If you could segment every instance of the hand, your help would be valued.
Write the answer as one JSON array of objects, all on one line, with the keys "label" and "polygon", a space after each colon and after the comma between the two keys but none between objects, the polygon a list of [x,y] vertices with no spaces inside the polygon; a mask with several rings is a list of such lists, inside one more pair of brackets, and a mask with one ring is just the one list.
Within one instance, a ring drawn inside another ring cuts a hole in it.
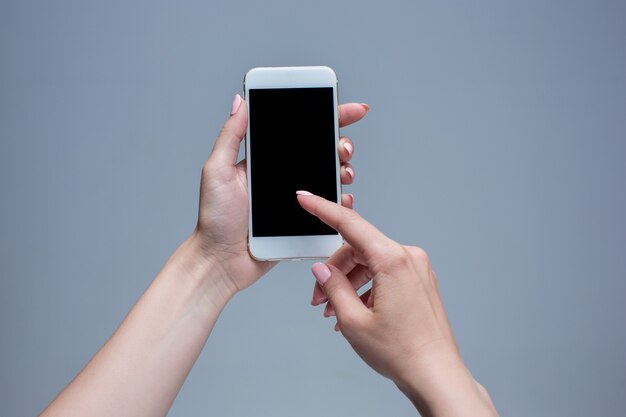
[{"label": "hand", "polygon": [[[202,171],[198,222],[193,239],[199,243],[201,255],[213,259],[212,264],[222,269],[222,276],[226,279],[234,292],[244,289],[253,283],[277,263],[255,261],[249,254],[247,247],[248,225],[248,197],[245,159],[237,163],[240,144],[246,133],[248,119],[246,103],[237,94],[233,103],[230,117],[224,126],[216,141],[212,152]],[[353,154],[354,145],[348,137],[342,137],[339,142],[339,155],[341,163],[341,180],[343,184],[351,184],[354,178],[354,171],[349,162]],[[369,109],[367,105],[354,103],[339,105],[340,127],[345,127],[362,119]],[[352,207],[352,195],[342,195],[342,203],[348,207]]]},{"label": "hand", "polygon": [[[253,260],[247,250],[248,218],[248,202],[245,161],[236,162],[238,151],[247,126],[247,113],[241,97],[236,96],[230,118],[226,123],[202,172],[199,216],[196,230],[174,253],[114,334],[83,370],[44,411],[41,415],[50,416],[88,415],[93,416],[128,415],[141,416],[166,415],[191,368],[197,359],[223,308],[235,292],[250,285],[275,264]],[[352,182],[354,173],[348,162],[352,157],[354,146],[349,138],[341,138],[338,150],[341,162],[341,178],[344,185]],[[358,121],[367,113],[367,106],[358,104],[346,104],[339,107],[340,125],[345,126]],[[351,207],[352,198],[342,195],[344,204]]]},{"label": "hand", "polygon": [[[473,380],[463,363],[441,299],[437,279],[425,251],[419,248],[400,245],[387,237],[352,210],[337,205],[317,196],[301,194],[297,197],[302,207],[338,231],[347,242],[325,263],[316,263],[312,269],[317,281],[312,302],[315,306],[329,300],[325,316],[337,314],[337,327],[364,361],[381,374],[393,380],[414,403],[422,415],[497,415],[485,390]],[[359,297],[356,291],[372,279],[372,288]]]}]

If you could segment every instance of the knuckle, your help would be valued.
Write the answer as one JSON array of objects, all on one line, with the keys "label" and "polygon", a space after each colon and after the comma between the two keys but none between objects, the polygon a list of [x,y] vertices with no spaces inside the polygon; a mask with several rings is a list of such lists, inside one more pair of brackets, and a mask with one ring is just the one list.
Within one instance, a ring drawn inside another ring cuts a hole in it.
[{"label": "knuckle", "polygon": [[439,284],[436,275],[432,269],[429,257],[427,253],[422,248],[416,247],[408,247],[407,249],[410,253],[412,262],[417,273],[421,278],[426,285],[430,288],[434,288],[434,290],[438,292],[439,288]]},{"label": "knuckle", "polygon": [[407,251],[401,246],[397,244],[392,245],[386,245],[384,249],[379,252],[382,258],[381,261],[386,269],[395,270],[408,268],[410,264],[410,257]]},{"label": "knuckle", "polygon": [[396,269],[407,269],[413,267],[424,270],[430,270],[430,260],[428,255],[422,248],[411,246],[394,245],[386,248],[383,255],[384,257],[384,262],[387,268]]},{"label": "knuckle", "polygon": [[361,326],[361,318],[359,314],[352,310],[348,309],[348,310],[341,312],[344,313],[338,316],[338,320],[341,326],[348,328],[357,328]]},{"label": "knuckle", "polygon": [[430,260],[429,256],[425,250],[418,247],[412,246],[405,249],[410,253],[410,255],[414,263],[418,266],[423,267],[430,268]]}]

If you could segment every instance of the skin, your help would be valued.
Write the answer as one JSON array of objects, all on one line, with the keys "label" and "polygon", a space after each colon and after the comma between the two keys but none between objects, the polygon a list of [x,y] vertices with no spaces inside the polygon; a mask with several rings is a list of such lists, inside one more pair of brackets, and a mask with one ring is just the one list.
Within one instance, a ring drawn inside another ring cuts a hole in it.
[{"label": "skin", "polygon": [[[276,264],[254,260],[247,251],[248,200],[245,161],[237,162],[238,151],[247,127],[247,110],[240,97],[236,96],[231,116],[224,126],[202,171],[198,224],[190,237],[176,250],[109,340],[75,378],[40,415],[45,416],[165,416],[207,340],[220,313],[232,297],[255,282]],[[337,314],[339,328],[361,357],[377,371],[393,380],[425,416],[496,415],[486,392],[471,377],[461,360],[435,284],[436,280],[424,253],[401,246],[387,238],[352,211],[352,195],[342,195],[343,207],[314,196],[301,196],[297,197],[303,207],[343,233],[348,243],[329,259],[328,264],[316,264],[313,271],[319,281],[314,291],[313,304],[329,301],[326,315]],[[349,138],[341,137],[339,144],[342,183],[349,184],[354,180],[354,171],[349,163],[355,147]],[[369,109],[366,104],[350,103],[339,106],[340,126],[347,126],[363,118]],[[361,300],[354,290],[365,284],[371,275],[375,291]]]},{"label": "skin", "polygon": [[[341,233],[347,243],[325,263],[317,263],[311,269],[317,280],[312,301],[314,305],[328,300],[325,316],[337,315],[337,327],[361,358],[376,371],[394,381],[413,403],[422,416],[498,416],[486,390],[474,380],[463,362],[439,292],[438,280],[425,251],[417,247],[403,246],[388,238],[354,211],[301,191],[297,198],[303,208]],[[372,280],[372,287],[360,297],[356,291]]]},{"label": "skin", "polygon": [[[112,336],[86,366],[43,412],[41,416],[118,416],[165,416],[205,344],[221,311],[235,294],[251,285],[274,266],[274,262],[260,262],[251,258],[247,250],[248,218],[248,199],[245,160],[237,163],[238,151],[247,127],[247,110],[244,102],[237,95],[230,117],[217,138],[212,151],[202,170],[199,213],[197,226],[187,240],[176,250]],[[345,127],[363,118],[369,109],[366,104],[350,103],[339,106],[340,126]],[[342,163],[341,182],[348,185],[353,179],[346,170],[355,146],[349,138],[343,136],[339,142],[338,153]],[[351,195],[343,195],[342,202],[350,208],[353,202]]]}]

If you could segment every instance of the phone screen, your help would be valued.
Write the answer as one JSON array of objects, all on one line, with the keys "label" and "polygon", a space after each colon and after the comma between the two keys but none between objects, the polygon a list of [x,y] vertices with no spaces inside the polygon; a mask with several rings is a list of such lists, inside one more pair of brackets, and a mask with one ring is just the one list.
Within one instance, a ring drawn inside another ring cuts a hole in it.
[{"label": "phone screen", "polygon": [[255,237],[322,235],[336,235],[337,232],[301,208],[297,201],[295,191],[306,190],[332,201],[337,201],[337,184],[334,103],[333,87],[316,88],[250,89],[248,98],[250,131],[249,138],[249,157],[251,182],[252,234]]}]

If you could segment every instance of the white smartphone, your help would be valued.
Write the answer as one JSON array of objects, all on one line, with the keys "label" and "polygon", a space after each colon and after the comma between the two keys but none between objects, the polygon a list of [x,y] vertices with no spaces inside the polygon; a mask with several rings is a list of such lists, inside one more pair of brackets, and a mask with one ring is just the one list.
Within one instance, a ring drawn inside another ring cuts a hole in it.
[{"label": "white smartphone", "polygon": [[321,67],[290,67],[254,68],[247,73],[244,80],[244,88],[249,120],[246,141],[247,172],[249,196],[249,232],[248,245],[251,255],[257,260],[292,260],[326,258],[342,245],[343,239],[337,232],[301,208],[296,199],[296,190],[306,190],[338,204],[341,200],[340,164],[337,150],[339,137],[337,78],[332,68]]}]

